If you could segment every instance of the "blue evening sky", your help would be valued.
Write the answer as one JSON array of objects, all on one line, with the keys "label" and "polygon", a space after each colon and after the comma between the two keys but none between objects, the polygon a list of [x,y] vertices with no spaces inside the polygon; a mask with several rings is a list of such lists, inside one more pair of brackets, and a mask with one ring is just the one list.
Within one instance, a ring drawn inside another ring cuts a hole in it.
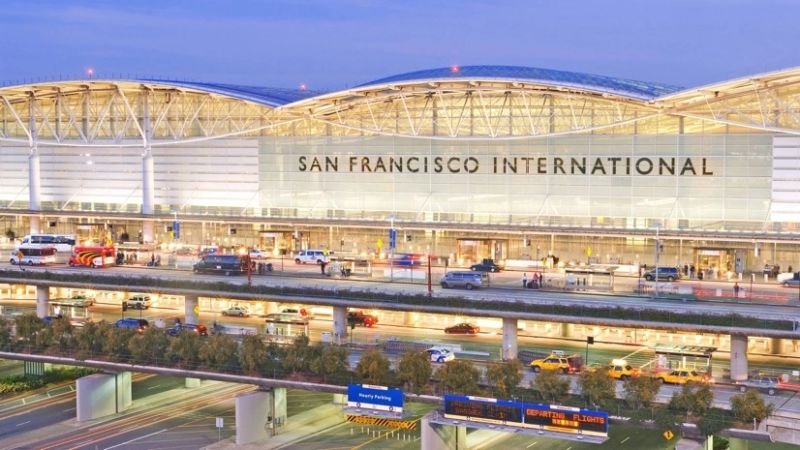
[{"label": "blue evening sky", "polygon": [[147,76],[294,88],[305,82],[310,89],[335,90],[399,73],[455,65],[493,64],[528,66],[599,74],[691,87],[800,65],[800,0],[554,0],[546,1],[460,0],[340,0],[4,0],[0,6],[0,83],[56,78],[84,78],[86,68],[93,67],[97,77]]}]

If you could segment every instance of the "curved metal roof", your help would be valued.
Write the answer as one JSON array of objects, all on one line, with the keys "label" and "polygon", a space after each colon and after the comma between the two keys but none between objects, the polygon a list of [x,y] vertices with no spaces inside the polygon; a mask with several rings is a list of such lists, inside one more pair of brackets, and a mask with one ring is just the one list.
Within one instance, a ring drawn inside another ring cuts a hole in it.
[{"label": "curved metal roof", "polygon": [[644,99],[650,99],[684,90],[680,87],[662,84],[573,72],[529,67],[513,66],[493,66],[472,66],[448,67],[423,70],[390,76],[366,83],[358,87],[364,87],[389,83],[447,79],[499,79],[543,82],[547,84],[563,85]]},{"label": "curved metal roof", "polygon": [[212,93],[229,96],[237,99],[254,102],[273,107],[277,107],[297,101],[317,96],[325,93],[321,91],[268,87],[262,87],[191,81],[178,81],[162,79],[140,79],[136,81],[162,84],[201,90]]}]

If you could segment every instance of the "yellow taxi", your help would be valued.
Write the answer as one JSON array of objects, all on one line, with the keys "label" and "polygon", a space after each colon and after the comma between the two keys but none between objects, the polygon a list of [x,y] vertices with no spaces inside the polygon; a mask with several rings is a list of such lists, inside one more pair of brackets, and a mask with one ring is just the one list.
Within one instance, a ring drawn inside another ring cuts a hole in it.
[{"label": "yellow taxi", "polygon": [[684,369],[678,369],[668,372],[662,372],[655,377],[663,383],[683,385],[689,382],[704,383],[710,383],[711,379],[704,373],[698,372],[694,370]]},{"label": "yellow taxi", "polygon": [[624,360],[620,359],[614,359],[606,368],[608,375],[612,378],[625,381],[630,378],[639,377],[641,374],[640,369],[633,367]]},{"label": "yellow taxi", "polygon": [[539,372],[543,370],[550,370],[559,371],[565,374],[576,373],[580,372],[583,366],[583,359],[577,355],[567,355],[559,351],[555,351],[546,357],[547,358],[536,359],[531,362],[530,366],[534,372]]}]

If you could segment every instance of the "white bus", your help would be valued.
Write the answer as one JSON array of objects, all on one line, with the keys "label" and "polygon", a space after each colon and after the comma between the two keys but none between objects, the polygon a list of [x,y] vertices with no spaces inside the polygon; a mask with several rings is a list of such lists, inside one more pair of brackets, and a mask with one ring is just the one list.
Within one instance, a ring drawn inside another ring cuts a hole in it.
[{"label": "white bus", "polygon": [[19,247],[11,253],[10,263],[13,265],[18,264],[23,265],[42,265],[56,263],[56,258],[57,250],[53,247],[34,248],[28,247]]},{"label": "white bus", "polygon": [[72,253],[73,248],[76,244],[76,239],[74,235],[44,234],[34,234],[25,236],[15,250],[15,255],[17,250],[24,248],[32,249],[35,248],[54,248],[56,251],[55,262],[60,263],[66,263]]}]

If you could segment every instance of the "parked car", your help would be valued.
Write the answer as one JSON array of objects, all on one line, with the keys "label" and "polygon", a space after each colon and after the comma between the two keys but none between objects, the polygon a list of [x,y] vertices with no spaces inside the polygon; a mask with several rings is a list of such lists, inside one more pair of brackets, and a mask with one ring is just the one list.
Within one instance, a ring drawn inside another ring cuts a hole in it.
[{"label": "parked car", "polygon": [[765,392],[769,395],[774,395],[777,391],[781,383],[780,378],[773,376],[758,375],[749,377],[747,380],[736,382],[741,392],[744,392],[748,389],[756,389]]},{"label": "parked car", "polygon": [[142,333],[149,327],[149,323],[146,319],[127,318],[118,320],[115,324],[115,327],[120,328],[127,328],[136,329],[138,333]]},{"label": "parked car", "polygon": [[445,328],[444,332],[448,334],[476,334],[480,332],[480,328],[476,325],[470,323],[464,322]]},{"label": "parked car", "polygon": [[469,270],[484,272],[495,272],[495,273],[499,272],[503,269],[498,265],[491,259],[483,259],[480,263],[472,265]]},{"label": "parked car", "polygon": [[131,297],[124,301],[126,308],[131,309],[149,309],[151,306],[151,299],[149,295],[142,294],[138,294]]},{"label": "parked car", "polygon": [[183,332],[192,332],[200,336],[208,336],[208,330],[206,326],[202,324],[177,323],[174,325],[166,329],[166,333],[171,336],[176,336]]},{"label": "parked car", "polygon": [[295,257],[295,264],[320,264],[329,262],[328,256],[321,250],[301,250]]},{"label": "parked car", "polygon": [[442,288],[464,288],[469,290],[482,287],[483,279],[485,275],[479,272],[454,271],[445,273],[440,280],[440,284]]},{"label": "parked car", "polygon": [[230,307],[227,309],[222,311],[222,315],[225,316],[249,317],[250,315],[248,308],[241,306],[236,305]]},{"label": "parked car", "polygon": [[72,295],[68,302],[71,306],[80,307],[90,307],[95,305],[96,301],[95,297],[88,295],[84,293],[77,293]]},{"label": "parked car", "polygon": [[680,271],[677,267],[659,267],[657,270],[653,269],[645,272],[643,276],[645,280],[649,281],[653,281],[657,279],[658,281],[662,281],[666,280],[671,282],[680,279],[681,276]]},{"label": "parked car", "polygon": [[447,349],[437,347],[433,347],[426,350],[429,356],[431,362],[443,363],[449,361],[456,359],[454,353]]}]

